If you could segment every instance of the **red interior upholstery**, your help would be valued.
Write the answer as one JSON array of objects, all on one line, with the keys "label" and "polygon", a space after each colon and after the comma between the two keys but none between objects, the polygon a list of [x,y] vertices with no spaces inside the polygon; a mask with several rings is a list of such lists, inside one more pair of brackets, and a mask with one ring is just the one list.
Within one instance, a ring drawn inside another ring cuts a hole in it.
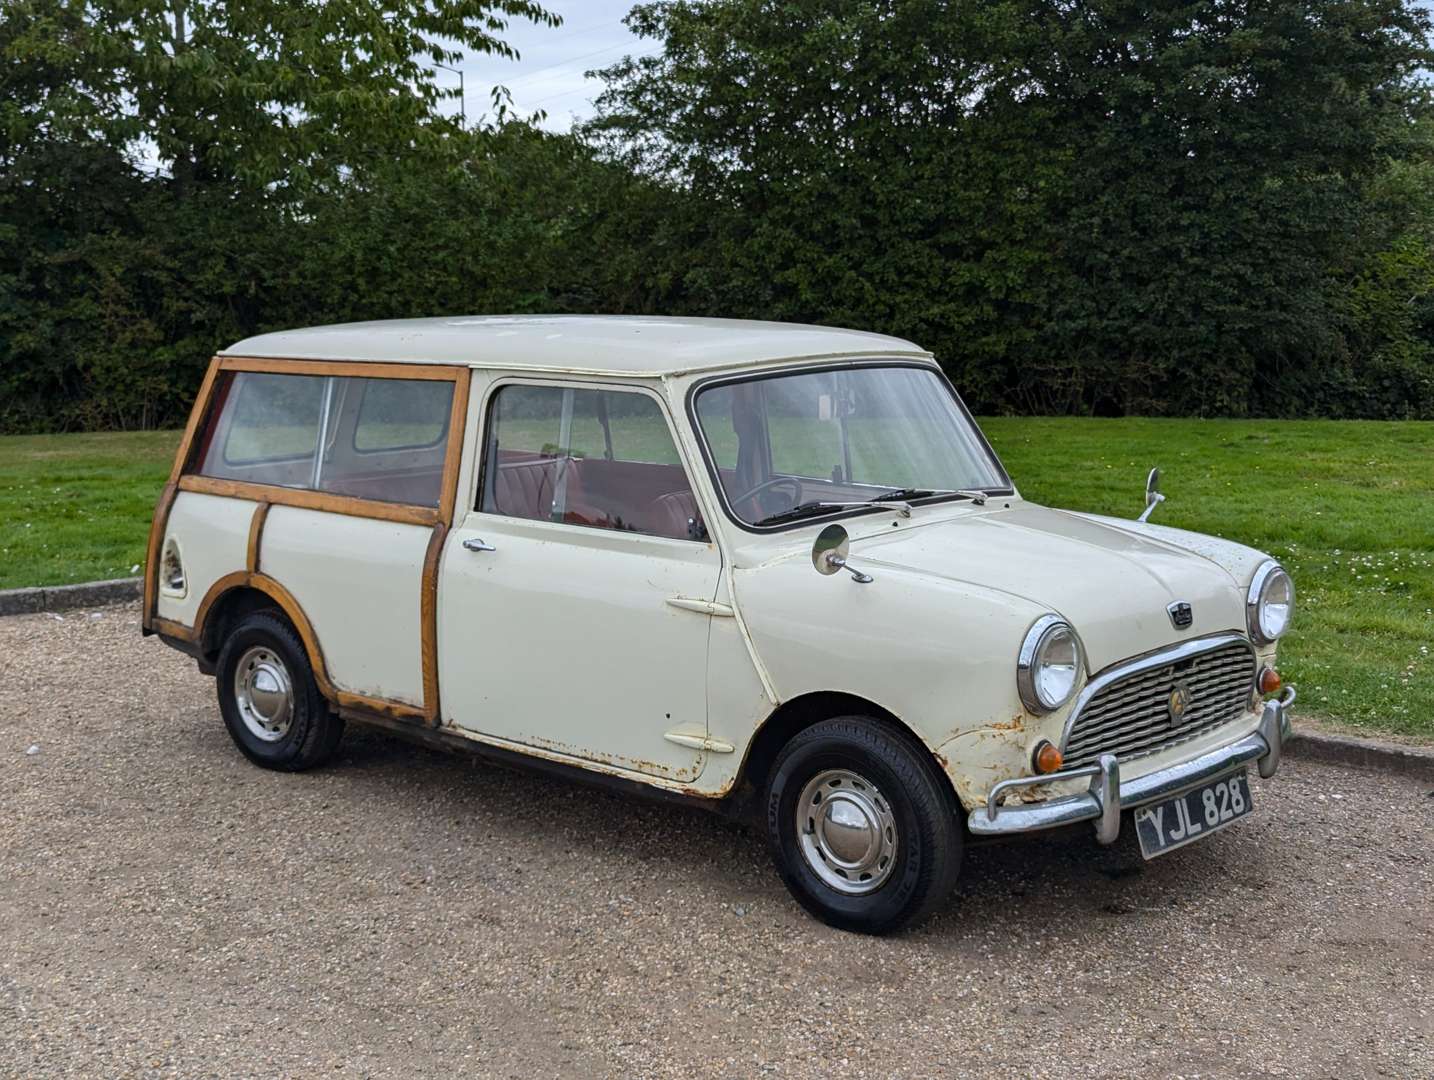
[{"label": "red interior upholstery", "polygon": [[491,491],[485,501],[485,509],[507,515],[526,518],[548,518],[551,514],[557,459],[518,452],[500,451]]},{"label": "red interior upholstery", "polygon": [[684,490],[671,492],[660,496],[651,503],[648,511],[653,531],[659,535],[695,539],[705,536],[705,527],[693,493]]},{"label": "red interior upholstery", "polygon": [[485,493],[484,510],[530,519],[551,520],[559,468],[566,467],[565,522],[684,539],[694,538],[693,522],[701,521],[682,466],[588,458],[559,459],[524,451],[499,450],[490,491]]},{"label": "red interior upholstery", "polygon": [[335,493],[390,502],[405,503],[422,506],[437,506],[441,487],[442,469],[441,464],[435,467],[404,471],[377,472],[366,475],[349,475],[335,478],[325,483],[324,490]]}]

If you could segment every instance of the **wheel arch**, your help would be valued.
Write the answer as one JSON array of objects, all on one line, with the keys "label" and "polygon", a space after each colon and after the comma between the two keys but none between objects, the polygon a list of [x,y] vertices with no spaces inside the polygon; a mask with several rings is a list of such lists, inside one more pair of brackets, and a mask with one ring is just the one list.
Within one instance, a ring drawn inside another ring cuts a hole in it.
[{"label": "wheel arch", "polygon": [[331,701],[337,701],[337,692],[328,676],[321,649],[310,622],[293,595],[277,581],[258,572],[237,572],[222,577],[212,585],[201,602],[195,621],[195,638],[201,657],[211,663],[220,651],[227,628],[246,615],[255,611],[277,608],[300,638],[321,693]]},{"label": "wheel arch", "polygon": [[924,755],[949,791],[957,806],[961,804],[940,757],[914,730],[894,713],[878,703],[859,695],[836,691],[817,691],[800,695],[783,702],[762,722],[749,742],[733,788],[737,801],[744,809],[760,805],[762,789],[781,750],[796,735],[815,724],[834,717],[853,715],[867,716],[889,726],[912,747]]}]

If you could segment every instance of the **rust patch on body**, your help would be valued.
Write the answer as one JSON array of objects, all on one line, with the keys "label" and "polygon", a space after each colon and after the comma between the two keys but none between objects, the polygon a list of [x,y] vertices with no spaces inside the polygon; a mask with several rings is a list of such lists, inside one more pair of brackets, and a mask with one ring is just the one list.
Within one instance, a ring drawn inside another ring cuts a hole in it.
[{"label": "rust patch on body", "polygon": [[695,781],[700,774],[700,770],[687,767],[673,768],[641,757],[627,757],[575,746],[559,741],[532,735],[527,737],[531,745],[583,760],[627,771],[636,771],[682,782]]},{"label": "rust patch on body", "polygon": [[998,782],[1030,775],[1030,767],[1023,741],[1015,733],[1024,729],[1024,717],[1018,716],[1009,721],[992,723],[963,733],[949,740],[933,753],[949,778],[961,803],[968,810],[984,804],[987,794]]}]

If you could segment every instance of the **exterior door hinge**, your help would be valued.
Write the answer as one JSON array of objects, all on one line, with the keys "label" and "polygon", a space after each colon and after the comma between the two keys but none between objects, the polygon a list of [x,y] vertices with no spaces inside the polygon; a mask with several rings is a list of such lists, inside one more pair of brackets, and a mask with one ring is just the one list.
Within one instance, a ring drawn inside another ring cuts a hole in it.
[{"label": "exterior door hinge", "polygon": [[667,598],[667,604],[677,608],[717,617],[734,617],[735,611],[730,605],[712,601],[679,597]]}]

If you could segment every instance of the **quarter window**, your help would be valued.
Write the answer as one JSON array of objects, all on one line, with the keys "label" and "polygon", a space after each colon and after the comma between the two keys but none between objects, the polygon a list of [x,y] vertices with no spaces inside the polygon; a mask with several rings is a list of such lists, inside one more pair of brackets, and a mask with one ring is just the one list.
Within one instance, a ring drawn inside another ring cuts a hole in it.
[{"label": "quarter window", "polygon": [[643,393],[544,386],[512,385],[500,388],[491,407],[485,442],[483,484],[478,508],[484,512],[681,539],[706,540],[706,530],[662,410],[655,400]]},{"label": "quarter window", "polygon": [[438,507],[454,384],[446,380],[389,379],[227,371],[221,377],[210,415],[197,445],[194,471],[206,476],[428,507]]},{"label": "quarter window", "polygon": [[391,379],[363,379],[357,419],[354,434],[354,449],[368,453],[390,450],[420,449],[431,447],[441,441],[446,433],[451,406],[452,384],[446,382]]},{"label": "quarter window", "polygon": [[[235,377],[229,395],[232,402],[227,434],[216,465],[238,467],[272,465],[312,458],[317,441],[322,406],[327,378],[315,376],[296,376],[256,373],[241,373]],[[275,467],[272,472],[282,475],[286,470]]]}]

